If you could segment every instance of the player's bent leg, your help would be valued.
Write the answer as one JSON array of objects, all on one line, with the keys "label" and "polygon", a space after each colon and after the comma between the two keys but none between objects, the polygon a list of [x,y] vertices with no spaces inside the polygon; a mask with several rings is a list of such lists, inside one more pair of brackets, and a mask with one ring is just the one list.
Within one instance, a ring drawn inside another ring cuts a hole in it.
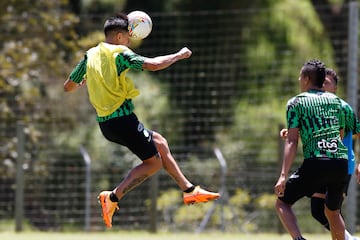
[{"label": "player's bent leg", "polygon": [[325,214],[329,222],[332,239],[343,240],[345,239],[345,224],[340,214],[340,210],[339,209],[335,210],[330,210],[325,204]]},{"label": "player's bent leg", "polygon": [[125,179],[115,188],[113,192],[115,195],[116,201],[111,201],[110,196],[112,192],[110,191],[104,191],[99,194],[98,198],[102,208],[102,214],[104,222],[107,228],[112,228],[112,217],[116,210],[119,209],[118,205],[118,201],[128,192],[140,184],[146,179],[150,176],[157,172],[162,166],[162,164],[158,154],[146,160],[145,160],[140,164],[134,168],[130,171]]},{"label": "player's bent leg", "polygon": [[183,194],[183,199],[185,204],[190,204],[209,201],[218,199],[221,195],[218,193],[210,192],[205,190],[198,186],[195,186],[185,177],[177,163],[173,157],[170,151],[167,141],[163,136],[156,132],[153,132],[153,139],[156,146],[161,156],[162,162],[164,168],[175,181],[184,193]]},{"label": "player's bent leg", "polygon": [[156,154],[156,155],[148,159],[142,161],[142,163],[138,165],[130,171],[123,181],[114,189],[114,193],[115,193],[119,200],[127,193],[139,185],[149,177],[156,173],[157,171],[161,169],[162,165],[161,159],[160,158],[158,154]]},{"label": "player's bent leg", "polygon": [[156,132],[153,132],[153,139],[159,153],[161,157],[162,163],[164,168],[168,173],[175,181],[182,190],[183,191],[193,186],[193,184],[185,177],[177,163],[173,157],[170,151],[167,141],[163,136]]},{"label": "player's bent leg", "polygon": [[284,227],[289,233],[293,239],[303,239],[300,230],[298,226],[296,217],[292,209],[292,205],[285,203],[281,200],[277,199],[275,204],[275,208],[281,222]]}]

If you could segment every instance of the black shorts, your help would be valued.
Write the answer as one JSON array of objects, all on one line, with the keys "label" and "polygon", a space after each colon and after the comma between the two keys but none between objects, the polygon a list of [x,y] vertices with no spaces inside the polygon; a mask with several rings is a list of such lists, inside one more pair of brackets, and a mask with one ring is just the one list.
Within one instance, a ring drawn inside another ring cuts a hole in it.
[{"label": "black shorts", "polygon": [[[344,193],[347,197],[348,193],[348,190],[349,186],[352,176],[353,175],[348,175],[347,177],[347,181],[344,191]],[[323,187],[317,191],[315,192],[317,193],[326,194],[326,188],[325,186]]]},{"label": "black shorts", "polygon": [[348,173],[348,161],[345,159],[318,159],[315,158],[311,159],[306,159],[298,170],[290,176],[286,184],[285,192],[283,197],[279,197],[279,199],[288,204],[293,204],[302,197],[306,196],[310,197],[321,188],[325,188],[327,192],[325,202],[326,206],[331,210],[336,210],[340,209],[344,190],[346,186]]},{"label": "black shorts", "polygon": [[130,115],[113,118],[103,122],[99,122],[100,130],[101,128],[102,133],[107,140],[114,142],[127,147],[142,160],[145,160],[158,154],[158,152],[152,137],[153,133],[152,131],[145,128],[134,113],[131,113]]}]

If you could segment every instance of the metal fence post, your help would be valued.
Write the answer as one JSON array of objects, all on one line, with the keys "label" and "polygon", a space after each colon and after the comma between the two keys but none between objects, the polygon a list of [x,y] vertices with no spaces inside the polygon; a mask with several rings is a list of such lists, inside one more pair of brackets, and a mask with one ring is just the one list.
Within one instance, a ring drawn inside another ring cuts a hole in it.
[{"label": "metal fence post", "polygon": [[[359,26],[358,13],[358,4],[355,0],[349,3],[348,38],[348,65],[347,98],[348,102],[356,113],[358,106],[357,102],[358,100],[358,81],[357,77],[358,67],[358,30]],[[349,186],[346,207],[346,223],[347,229],[351,232],[355,232],[356,230],[357,189],[357,185],[355,181],[354,182],[354,175]]]},{"label": "metal fence post", "polygon": [[149,213],[150,222],[149,223],[149,231],[152,233],[156,233],[157,231],[157,200],[159,189],[159,173],[155,173],[150,179],[150,189],[149,187],[150,193],[150,200],[151,198]]},{"label": "metal fence post", "polygon": [[203,232],[211,217],[215,212],[216,208],[216,205],[220,203],[221,204],[220,208],[221,208],[220,212],[221,230],[223,233],[225,230],[224,207],[225,201],[227,202],[228,200],[228,194],[226,188],[226,183],[227,165],[226,161],[222,154],[222,153],[219,148],[214,148],[214,153],[220,164],[221,170],[221,184],[220,191],[219,191],[222,196],[222,198],[218,201],[214,201],[212,206],[211,207],[207,212],[200,224],[200,226],[196,229],[195,233],[199,233]]},{"label": "metal fence post", "polygon": [[25,145],[24,127],[24,123],[22,122],[18,122],[17,127],[17,152],[16,175],[16,182],[15,205],[15,231],[20,233],[23,229],[24,206],[24,173],[23,168]]},{"label": "metal fence post", "polygon": [[88,153],[84,147],[80,145],[80,151],[82,155],[85,165],[85,209],[84,228],[85,232],[90,230],[91,216],[91,190],[91,159]]}]

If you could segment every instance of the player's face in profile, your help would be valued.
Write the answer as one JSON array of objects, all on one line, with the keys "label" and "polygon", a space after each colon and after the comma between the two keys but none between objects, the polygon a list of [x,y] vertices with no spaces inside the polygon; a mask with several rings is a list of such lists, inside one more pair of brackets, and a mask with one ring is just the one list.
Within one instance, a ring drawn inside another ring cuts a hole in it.
[{"label": "player's face in profile", "polygon": [[327,74],[324,82],[323,85],[323,90],[330,92],[335,94],[337,89],[337,86],[334,79],[330,76],[328,75]]}]

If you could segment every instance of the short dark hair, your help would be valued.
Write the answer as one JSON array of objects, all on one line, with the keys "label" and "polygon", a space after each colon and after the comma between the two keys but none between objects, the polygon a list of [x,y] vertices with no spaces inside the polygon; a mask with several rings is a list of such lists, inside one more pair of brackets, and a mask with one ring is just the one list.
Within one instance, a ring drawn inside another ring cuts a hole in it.
[{"label": "short dark hair", "polygon": [[326,67],[324,63],[317,59],[313,59],[304,63],[301,73],[304,76],[310,77],[309,78],[311,82],[311,83],[320,88],[322,87],[325,80],[325,71]]},{"label": "short dark hair", "polygon": [[104,32],[105,36],[107,36],[112,32],[128,31],[128,20],[127,15],[126,15],[122,13],[119,13],[114,16],[107,19],[104,24]]},{"label": "short dark hair", "polygon": [[336,72],[332,69],[330,68],[326,68],[326,75],[327,75],[331,76],[333,80],[334,80],[336,85],[337,85],[338,81],[338,76]]}]

